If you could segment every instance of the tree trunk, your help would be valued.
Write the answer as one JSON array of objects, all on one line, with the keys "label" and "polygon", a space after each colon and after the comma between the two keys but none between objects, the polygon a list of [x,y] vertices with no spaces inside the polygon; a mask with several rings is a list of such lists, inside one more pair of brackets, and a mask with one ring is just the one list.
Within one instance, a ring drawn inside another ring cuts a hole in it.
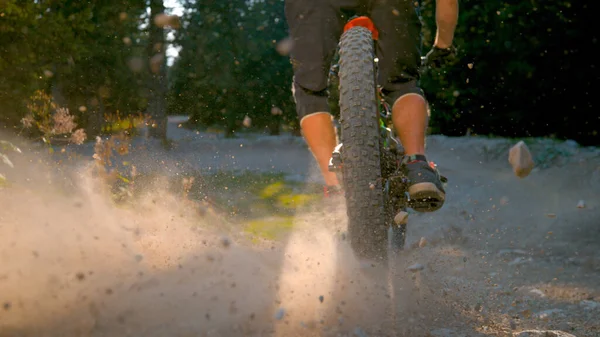
[{"label": "tree trunk", "polygon": [[162,0],[150,0],[150,14],[149,37],[147,52],[149,72],[150,73],[148,86],[149,90],[149,97],[147,110],[152,120],[152,124],[149,129],[149,136],[163,140],[167,140],[167,126],[166,103],[167,85],[166,62],[166,42],[163,27],[156,25],[154,20],[157,15],[164,13],[165,8]]},{"label": "tree trunk", "polygon": [[68,107],[67,101],[63,93],[63,87],[56,65],[54,65],[53,70],[54,74],[51,83],[51,93],[53,102],[60,107]]},{"label": "tree trunk", "polygon": [[277,116],[273,116],[273,122],[272,120],[269,124],[269,129],[270,135],[275,136],[281,135],[280,134],[280,124],[279,117]]},{"label": "tree trunk", "polygon": [[103,98],[98,95],[98,96],[89,100],[88,107],[93,107],[86,112],[87,116],[87,125],[86,132],[88,136],[88,139],[92,139],[101,134],[104,122],[104,118],[105,110],[103,102]]}]

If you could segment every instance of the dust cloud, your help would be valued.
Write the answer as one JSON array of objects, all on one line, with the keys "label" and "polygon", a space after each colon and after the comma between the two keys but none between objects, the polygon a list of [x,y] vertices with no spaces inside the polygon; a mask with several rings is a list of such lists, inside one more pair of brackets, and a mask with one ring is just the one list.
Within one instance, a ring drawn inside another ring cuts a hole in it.
[{"label": "dust cloud", "polygon": [[377,326],[386,314],[386,283],[379,284],[363,270],[374,268],[355,261],[341,234],[345,225],[343,207],[333,205],[337,212],[327,213],[313,209],[300,210],[294,220],[296,229],[281,243],[252,243],[216,212],[199,214],[196,207],[170,192],[162,180],[158,178],[133,205],[122,207],[112,202],[101,182],[93,173],[93,161],[84,160],[68,165],[43,164],[36,155],[24,153],[15,159],[15,168],[8,176],[11,186],[0,191],[0,336],[249,336],[336,335],[341,331],[362,331],[375,314]]},{"label": "dust cloud", "polygon": [[227,141],[194,134],[170,151],[145,150],[126,160],[138,163],[140,171],[155,173],[156,179],[147,180],[132,204],[115,204],[94,173],[91,152],[71,161],[54,155],[53,165],[45,164],[42,148],[14,140],[24,153],[8,153],[15,169],[0,166],[10,185],[0,190],[0,336],[118,336],[467,336],[472,337],[521,335],[532,329],[565,331],[580,337],[599,335],[600,279],[598,184],[600,175],[599,149],[544,142],[530,146],[539,164],[525,179],[516,178],[506,157],[512,144],[511,140],[436,136],[429,137],[429,152],[449,178],[447,204],[438,213],[410,213],[406,251],[388,268],[355,260],[344,235],[346,220],[343,201],[331,199],[295,210],[292,229],[276,240],[258,240],[223,213],[228,210],[184,199],[167,181],[189,167],[205,165],[229,172],[251,167],[267,172],[282,170],[303,182],[317,181],[318,173],[305,146],[277,138]]}]

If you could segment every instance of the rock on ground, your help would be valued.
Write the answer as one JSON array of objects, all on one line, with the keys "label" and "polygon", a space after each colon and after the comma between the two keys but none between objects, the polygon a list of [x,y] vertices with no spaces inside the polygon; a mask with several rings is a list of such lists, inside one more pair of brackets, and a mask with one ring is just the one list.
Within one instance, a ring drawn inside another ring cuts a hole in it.
[{"label": "rock on ground", "polygon": [[442,329],[438,329],[430,331],[429,336],[432,337],[461,337],[464,336],[457,333],[457,332],[451,329],[445,328],[440,328]]},{"label": "rock on ground", "polygon": [[509,154],[509,163],[513,166],[513,171],[518,178],[523,178],[529,175],[532,170],[534,166],[534,162],[531,154],[527,146],[523,141],[520,141],[510,149]]},{"label": "rock on ground", "polygon": [[575,337],[577,336],[562,331],[554,330],[526,330],[528,331],[524,331],[514,334],[515,337]]}]

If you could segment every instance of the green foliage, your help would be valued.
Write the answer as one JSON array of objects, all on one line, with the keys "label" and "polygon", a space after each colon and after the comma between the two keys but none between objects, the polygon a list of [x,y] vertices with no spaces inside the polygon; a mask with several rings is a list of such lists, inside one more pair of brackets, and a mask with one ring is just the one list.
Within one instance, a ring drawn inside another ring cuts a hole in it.
[{"label": "green foliage", "polygon": [[87,137],[86,132],[82,129],[77,129],[77,125],[75,122],[75,116],[71,115],[68,109],[58,107],[52,99],[52,97],[39,90],[34,93],[27,105],[29,112],[27,116],[21,120],[24,127],[29,129],[30,135],[37,135],[48,147],[50,153],[53,153],[52,141],[56,140],[72,142],[79,145],[83,144]]},{"label": "green foliage", "polygon": [[[248,2],[241,0],[233,1],[195,1],[186,3],[187,12],[182,21],[184,29],[177,32],[175,43],[181,47],[180,55],[173,67],[171,74],[171,90],[169,106],[172,113],[191,114],[191,121],[204,125],[221,124],[226,126],[229,132],[240,128],[245,115],[251,117],[253,126],[262,127],[266,126],[274,120],[288,121],[295,120],[295,109],[291,95],[290,84],[292,75],[288,57],[277,54],[276,43],[286,37],[287,33],[282,0],[271,0]],[[283,111],[283,116],[271,114],[271,109],[274,105]]]},{"label": "green foliage", "polygon": [[133,199],[134,193],[134,186],[137,175],[137,171],[136,166],[129,162],[122,160],[122,157],[128,154],[131,146],[131,137],[124,132],[113,134],[106,139],[97,136],[94,148],[95,172],[101,178],[105,188],[110,192],[110,196],[115,203],[125,204]]},{"label": "green foliage", "polygon": [[[476,133],[509,136],[532,136],[555,135],[559,137],[571,137],[581,142],[594,141],[598,131],[598,114],[592,110],[590,88],[593,75],[589,77],[581,61],[588,52],[592,56],[591,47],[597,43],[593,30],[585,29],[584,23],[591,10],[585,3],[578,3],[561,0],[554,0],[541,3],[537,1],[520,1],[486,2],[465,0],[460,2],[460,13],[455,42],[460,51],[460,58],[456,64],[438,73],[427,73],[423,79],[423,85],[433,106],[432,123],[439,132],[451,135],[463,135],[469,129]],[[435,30],[435,0],[424,0],[422,14],[426,24],[425,35],[425,53],[431,46]],[[591,71],[595,65],[589,65]]]},{"label": "green foliage", "polygon": [[145,45],[145,32],[139,28],[144,19],[146,5],[144,0],[94,1],[71,1],[61,2],[4,0],[0,5],[0,71],[4,75],[0,81],[0,99],[3,103],[2,122],[15,124],[26,112],[25,103],[35,90],[40,89],[52,94],[57,104],[78,113],[82,127],[94,120],[102,120],[103,115],[118,111],[137,112],[144,107],[145,100],[143,86],[144,74],[139,68]]},{"label": "green foliage", "polygon": [[[585,25],[591,21],[591,4],[566,0],[485,2],[462,0],[455,41],[460,53],[456,64],[439,72],[425,74],[421,82],[433,107],[432,126],[433,132],[460,136],[467,132],[515,137],[551,135],[560,138],[570,137],[582,144],[598,143],[599,116],[592,105],[592,85],[597,76],[595,53],[598,33]],[[32,1],[0,0],[0,123],[17,125],[27,112],[26,101],[38,89],[50,94],[58,107],[68,109],[91,137],[100,134],[112,115],[129,116],[147,112],[148,103],[163,95],[154,89],[149,64],[150,51],[156,48],[151,39],[150,28],[154,23],[148,16],[148,0]],[[204,126],[218,125],[225,128],[227,136],[242,128],[245,116],[249,116],[253,127],[268,127],[276,134],[278,124],[298,125],[290,86],[292,71],[288,57],[276,52],[277,43],[288,36],[283,0],[231,1],[187,0],[180,28],[175,31],[173,44],[181,48],[179,57],[169,71],[169,89],[167,107],[170,113],[191,115],[191,121]],[[422,0],[422,18],[424,22],[424,54],[431,46],[435,31],[435,0]],[[163,103],[149,112],[159,115]],[[273,106],[282,110],[282,115],[271,113]],[[162,8],[160,0],[152,1],[155,8]]]}]

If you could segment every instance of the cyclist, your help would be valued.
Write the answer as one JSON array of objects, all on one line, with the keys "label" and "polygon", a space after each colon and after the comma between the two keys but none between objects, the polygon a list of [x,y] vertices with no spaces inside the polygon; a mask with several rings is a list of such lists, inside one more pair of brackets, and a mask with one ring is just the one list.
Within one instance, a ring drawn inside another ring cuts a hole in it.
[{"label": "cyclist", "polygon": [[[335,133],[328,105],[327,88],[328,71],[344,26],[348,19],[348,13],[369,16],[380,34],[376,46],[376,53],[379,60],[379,82],[392,109],[394,126],[405,149],[407,160],[406,173],[410,181],[409,194],[414,200],[437,199],[437,206],[422,207],[414,210],[421,212],[435,211],[443,205],[445,192],[437,172],[429,165],[425,155],[425,134],[428,122],[429,107],[422,90],[418,85],[420,62],[421,24],[418,12],[419,3],[414,0],[285,0],[285,13],[293,44],[290,52],[294,75],[292,89],[301,128],[308,145],[318,163],[326,184],[325,193],[339,193],[340,189],[336,174],[328,171],[328,163],[336,143]],[[426,62],[432,66],[439,66],[454,55],[453,39],[458,17],[458,0],[436,0],[436,16],[437,30],[433,48],[426,56]]]}]

